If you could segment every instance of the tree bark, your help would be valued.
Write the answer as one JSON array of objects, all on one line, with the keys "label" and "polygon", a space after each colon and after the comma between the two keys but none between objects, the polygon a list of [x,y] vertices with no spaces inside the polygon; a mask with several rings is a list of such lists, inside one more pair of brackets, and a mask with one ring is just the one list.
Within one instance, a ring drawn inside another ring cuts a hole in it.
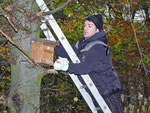
[{"label": "tree bark", "polygon": [[[43,75],[44,69],[40,67],[33,67],[33,65],[29,62],[29,58],[27,57],[20,51],[14,46],[11,46],[11,50],[10,48],[12,60],[13,61],[11,65],[11,87],[8,100],[8,105],[10,109],[10,113],[39,113],[40,111],[39,107],[40,105],[40,90],[41,80]],[[13,2],[15,2],[16,7],[19,6],[19,7],[22,6],[22,9],[19,11],[15,11],[14,15],[16,19],[15,23],[16,23],[18,29],[19,29],[15,36],[14,36],[12,40],[16,43],[26,52],[30,55],[30,51],[31,46],[30,42],[30,38],[36,37],[37,39],[39,36],[39,26],[38,24],[34,22],[30,22],[28,17],[27,17],[26,13],[31,13],[34,8],[37,8],[34,0],[13,0]],[[24,12],[19,12],[22,11]]]}]

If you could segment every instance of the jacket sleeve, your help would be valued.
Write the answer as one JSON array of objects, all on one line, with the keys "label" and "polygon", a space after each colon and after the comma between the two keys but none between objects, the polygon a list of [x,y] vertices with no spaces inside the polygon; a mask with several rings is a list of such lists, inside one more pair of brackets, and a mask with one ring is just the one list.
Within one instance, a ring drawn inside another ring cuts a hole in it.
[{"label": "jacket sleeve", "polygon": [[54,49],[54,53],[57,57],[58,56],[65,58],[68,58],[69,57],[67,53],[63,47],[64,46],[56,46]]},{"label": "jacket sleeve", "polygon": [[106,58],[106,47],[102,46],[104,45],[96,44],[98,45],[94,45],[90,50],[85,52],[84,54],[85,56],[85,60],[80,62],[81,63],[74,64],[76,63],[70,63],[69,65],[68,72],[73,73],[77,75],[85,74],[89,74],[90,72],[94,71],[95,66],[97,66],[100,62]]},{"label": "jacket sleeve", "polygon": [[[54,49],[54,53],[57,57],[58,56],[65,58],[69,58],[69,57],[63,46],[56,46]],[[72,45],[72,47],[75,53],[77,53],[77,47],[76,49],[75,45],[76,44]]]}]

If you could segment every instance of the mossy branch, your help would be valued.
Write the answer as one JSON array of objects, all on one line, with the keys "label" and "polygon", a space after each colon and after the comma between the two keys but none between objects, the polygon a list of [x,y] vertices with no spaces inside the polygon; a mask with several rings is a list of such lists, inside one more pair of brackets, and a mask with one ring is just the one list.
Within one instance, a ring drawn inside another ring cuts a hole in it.
[{"label": "mossy branch", "polygon": [[31,63],[35,63],[33,59],[32,59],[30,55],[27,54],[24,50],[20,48],[18,44],[17,44],[13,41],[12,40],[9,36],[0,29],[0,31],[2,34],[3,35],[4,35],[7,40],[19,50],[33,62]]}]

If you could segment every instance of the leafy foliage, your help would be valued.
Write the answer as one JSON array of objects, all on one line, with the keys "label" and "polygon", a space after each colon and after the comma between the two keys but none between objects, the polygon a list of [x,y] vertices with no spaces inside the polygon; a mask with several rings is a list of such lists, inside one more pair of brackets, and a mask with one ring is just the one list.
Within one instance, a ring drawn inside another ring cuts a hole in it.
[{"label": "leafy foliage", "polygon": [[[145,113],[143,109],[142,105],[149,106],[149,103],[142,103],[144,99],[149,99],[150,92],[148,89],[150,86],[150,45],[149,47],[150,39],[150,20],[148,10],[150,4],[149,0],[128,0],[130,1],[122,0],[100,0],[102,1],[94,0],[93,1],[87,0],[74,0],[66,7],[62,10],[53,14],[65,35],[71,44],[75,43],[79,38],[82,38],[83,24],[85,17],[95,13],[99,13],[103,16],[104,22],[104,30],[107,31],[108,44],[111,49],[112,57],[114,66],[117,71],[123,85],[123,89],[122,94],[124,94],[123,104],[125,109],[126,109],[126,113],[129,113],[130,109],[129,105],[133,105],[136,106],[136,111],[141,109],[141,113]],[[41,89],[41,113],[50,112],[63,112],[67,113],[76,112],[84,112],[88,113],[90,111],[80,94],[74,85],[70,77],[65,74],[61,73],[57,75],[47,75],[43,77]],[[0,63],[1,68],[0,79],[0,94],[8,95],[5,93],[8,91],[10,84],[10,70],[9,63],[5,62],[5,65]],[[62,5],[67,0],[44,0],[48,5],[50,10],[54,9]],[[0,57],[2,62],[7,60],[11,57],[8,55],[9,50],[7,44],[4,46],[0,46]],[[3,28],[9,33],[12,28],[6,26],[4,27],[0,26]],[[2,112],[8,109],[1,105]],[[0,22],[6,24],[3,17]],[[4,1],[0,6],[5,7]],[[0,44],[2,44],[6,41],[0,41]],[[139,11],[145,12],[140,14]],[[42,33],[41,32],[41,37],[44,37]],[[142,19],[136,19],[140,17]],[[12,35],[12,33],[9,34]]]}]

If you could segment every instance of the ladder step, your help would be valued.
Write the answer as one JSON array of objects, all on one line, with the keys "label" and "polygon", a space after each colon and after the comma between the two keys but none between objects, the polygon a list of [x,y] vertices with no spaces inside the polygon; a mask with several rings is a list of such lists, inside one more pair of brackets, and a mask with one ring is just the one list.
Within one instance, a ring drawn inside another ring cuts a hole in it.
[{"label": "ladder step", "polygon": [[95,111],[98,111],[103,110],[99,107],[94,108]]},{"label": "ladder step", "polygon": [[84,89],[88,87],[87,85],[84,85],[80,86],[80,89]]}]

